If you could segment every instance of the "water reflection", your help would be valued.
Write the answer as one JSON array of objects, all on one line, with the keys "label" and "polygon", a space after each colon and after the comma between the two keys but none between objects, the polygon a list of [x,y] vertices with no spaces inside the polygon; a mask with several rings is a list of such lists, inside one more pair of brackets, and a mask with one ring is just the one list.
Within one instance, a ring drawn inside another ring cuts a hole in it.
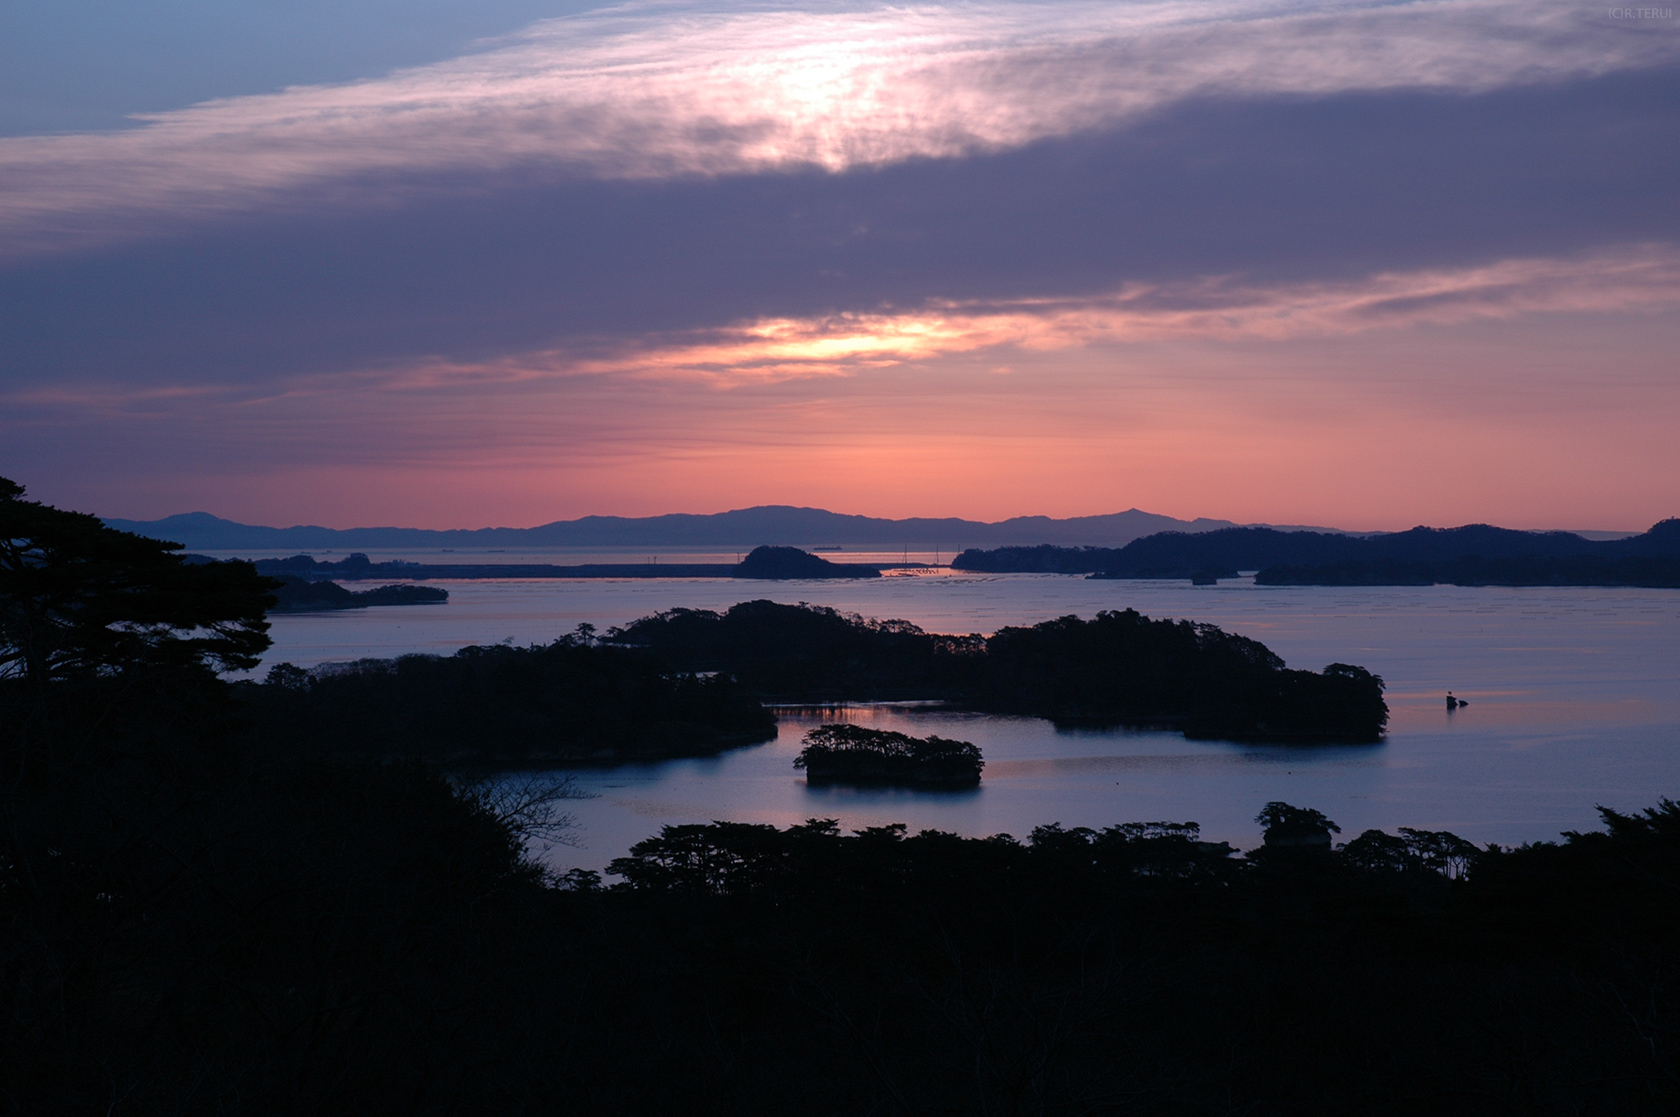
[{"label": "water reflection", "polygon": [[[603,628],[674,606],[721,608],[751,597],[820,603],[878,618],[901,617],[933,631],[964,633],[1115,607],[1211,622],[1267,643],[1294,667],[1356,662],[1388,679],[1391,722],[1386,744],[1345,748],[1287,748],[1186,741],[1175,734],[1057,729],[1038,719],[994,718],[906,704],[784,711],[778,740],[715,758],[584,773],[581,778],[600,797],[576,805],[584,848],[552,852],[559,867],[600,867],[662,824],[720,819],[794,824],[812,816],[838,817],[848,829],[894,822],[971,834],[1024,833],[1044,822],[1097,826],[1132,820],[1197,820],[1208,838],[1249,848],[1259,840],[1253,816],[1266,801],[1279,799],[1324,810],[1351,835],[1366,827],[1449,829],[1475,841],[1522,842],[1596,825],[1595,803],[1631,810],[1680,793],[1680,593],[1665,590],[1390,587],[1327,590],[1225,581],[1211,588],[1164,582],[1096,582],[1056,575],[941,576],[845,584],[696,581],[450,582],[451,602],[439,608],[275,618],[273,659],[307,663],[418,651],[448,652],[467,643],[546,641],[584,621]],[[879,728],[973,740],[989,762],[980,789],[956,795],[893,790],[807,789],[792,763],[805,728],[840,717]],[[1472,703],[1448,715],[1443,702],[1448,689]]]}]

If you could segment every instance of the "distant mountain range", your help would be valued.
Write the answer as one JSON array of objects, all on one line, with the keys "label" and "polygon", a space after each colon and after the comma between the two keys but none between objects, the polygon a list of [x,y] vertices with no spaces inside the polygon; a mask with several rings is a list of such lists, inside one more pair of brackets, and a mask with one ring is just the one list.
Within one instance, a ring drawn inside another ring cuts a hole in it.
[{"label": "distant mountain range", "polygon": [[[316,526],[271,527],[242,524],[198,511],[150,521],[105,519],[107,526],[149,537],[176,541],[195,551],[271,551],[278,553],[323,550],[456,549],[544,549],[586,547],[691,546],[747,549],[761,545],[941,548],[954,553],[964,548],[1046,544],[1073,546],[1121,547],[1132,540],[1164,531],[1199,533],[1239,526],[1230,521],[1204,518],[1183,520],[1133,509],[1113,514],[1059,519],[1041,516],[1017,517],[994,523],[951,518],[886,519],[789,506],[760,506],[708,515],[675,514],[638,518],[591,516],[533,527],[442,530],[389,527],[334,529]],[[1284,528],[1336,533],[1336,529]]]}]

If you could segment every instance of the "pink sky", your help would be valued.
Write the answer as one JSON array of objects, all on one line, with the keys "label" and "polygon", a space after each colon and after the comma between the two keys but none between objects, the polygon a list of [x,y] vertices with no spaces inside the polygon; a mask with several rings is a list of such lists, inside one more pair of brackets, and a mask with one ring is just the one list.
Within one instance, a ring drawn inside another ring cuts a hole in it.
[{"label": "pink sky", "polygon": [[[1182,339],[1037,351],[1002,347],[817,377],[731,384],[605,376],[537,378],[507,383],[392,388],[383,383],[262,400],[154,399],[128,404],[100,444],[33,491],[63,503],[139,519],[199,508],[249,523],[450,527],[524,526],[587,514],[647,515],[786,502],[878,516],[953,515],[990,521],[1020,514],[1085,515],[1138,507],[1167,514],[1382,530],[1480,521],[1530,528],[1639,529],[1680,510],[1680,381],[1672,373],[1680,323],[1674,315],[1561,315],[1278,341]],[[136,443],[154,449],[167,440],[176,446],[157,473],[112,478]],[[214,468],[238,449],[248,465],[232,472]]]},{"label": "pink sky", "polygon": [[1179,516],[1385,530],[1480,521],[1530,528],[1641,529],[1680,510],[1680,34],[1568,0],[1267,1],[985,3],[761,10],[704,2],[552,19],[438,63],[172,108],[118,132],[0,137],[0,466],[43,500],[131,519],[202,510],[249,523],[468,527],[792,503],[877,516],[1072,516],[1138,508]]}]

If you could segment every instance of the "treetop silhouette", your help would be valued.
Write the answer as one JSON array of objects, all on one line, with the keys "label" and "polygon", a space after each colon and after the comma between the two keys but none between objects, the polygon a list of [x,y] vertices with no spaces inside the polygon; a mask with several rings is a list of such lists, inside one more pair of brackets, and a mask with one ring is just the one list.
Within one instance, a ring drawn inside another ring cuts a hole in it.
[{"label": "treetop silhouette", "polygon": [[187,563],[179,553],[181,545],[107,528],[96,516],[66,511],[26,499],[24,486],[0,477],[0,678],[22,678],[41,683],[54,678],[105,675],[143,667],[188,667],[245,670],[255,667],[270,643],[265,611],[273,602],[271,583],[245,562]]}]

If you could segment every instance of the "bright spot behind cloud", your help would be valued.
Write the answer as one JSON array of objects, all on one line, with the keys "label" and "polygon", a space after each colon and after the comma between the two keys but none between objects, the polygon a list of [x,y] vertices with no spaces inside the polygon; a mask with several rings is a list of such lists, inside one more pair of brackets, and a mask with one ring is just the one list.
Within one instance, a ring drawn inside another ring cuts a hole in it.
[{"label": "bright spot behind cloud", "polygon": [[347,179],[339,196],[379,200],[420,186],[402,175],[535,167],[613,179],[738,174],[811,166],[832,170],[994,150],[1112,125],[1182,99],[1418,88],[1470,92],[1648,66],[1680,58],[1680,38],[1604,19],[1601,8],[1567,0],[1423,0],[1413,3],[1166,0],[1158,3],[961,4],[844,10],[719,12],[636,6],[542,23],[498,49],[367,81],[223,100],[155,116],[144,128],[116,134],[0,139],[0,243],[30,251],[144,230],[145,214],[184,216],[278,204],[289,188]]}]

